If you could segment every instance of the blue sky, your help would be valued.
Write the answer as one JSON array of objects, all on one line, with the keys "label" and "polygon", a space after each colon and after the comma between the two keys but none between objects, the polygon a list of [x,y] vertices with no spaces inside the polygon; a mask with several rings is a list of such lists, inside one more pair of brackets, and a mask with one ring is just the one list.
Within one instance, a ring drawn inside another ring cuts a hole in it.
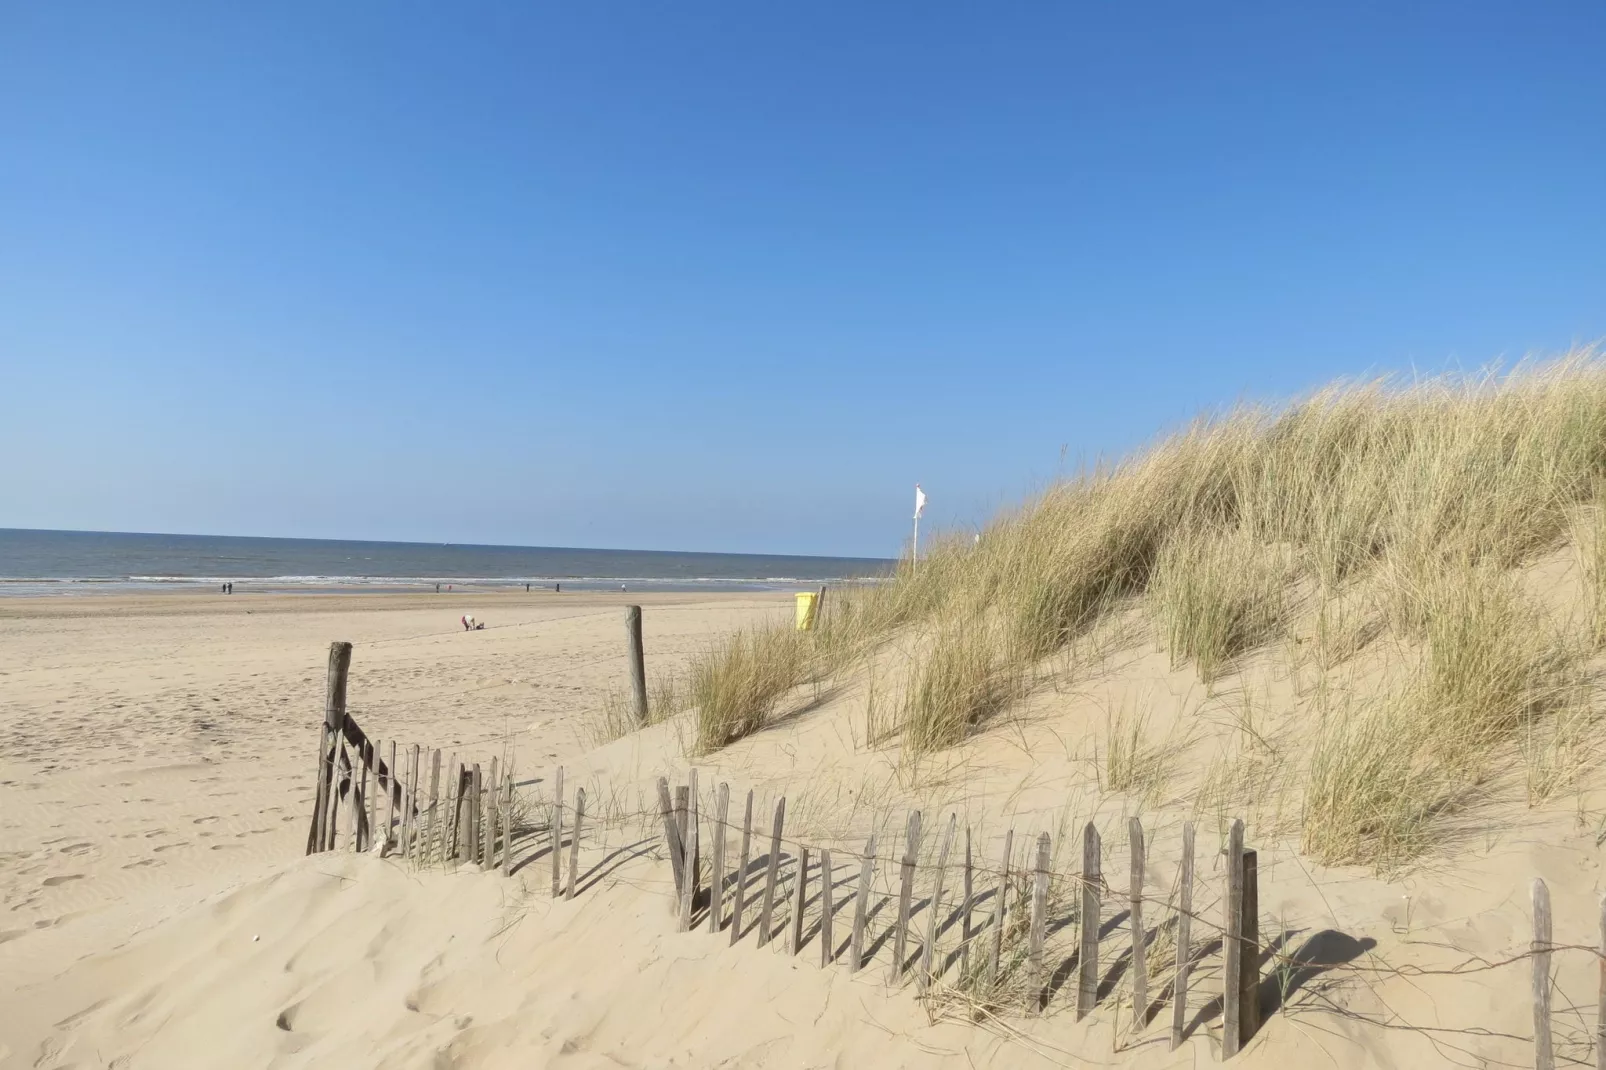
[{"label": "blue sky", "polygon": [[1606,337],[1606,7],[1599,3],[1414,5],[480,4],[154,4],[10,5],[0,50],[0,525],[768,552],[894,554],[907,533],[913,482],[925,484],[935,525],[973,524],[1082,459],[1124,452],[1201,409],[1297,393],[1339,375],[1476,365]]}]

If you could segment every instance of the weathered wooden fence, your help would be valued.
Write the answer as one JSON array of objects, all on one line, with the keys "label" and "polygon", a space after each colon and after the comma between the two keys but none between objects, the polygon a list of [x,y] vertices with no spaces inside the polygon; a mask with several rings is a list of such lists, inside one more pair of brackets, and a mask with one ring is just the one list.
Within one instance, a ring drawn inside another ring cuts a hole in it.
[{"label": "weathered wooden fence", "polygon": [[[683,932],[706,925],[710,934],[728,930],[731,945],[753,930],[758,947],[783,937],[786,953],[800,954],[810,939],[818,939],[821,968],[843,959],[850,972],[867,966],[877,948],[891,942],[890,982],[901,983],[912,976],[923,995],[942,982],[996,1008],[1017,1002],[1025,1014],[1042,1014],[1074,976],[1075,1013],[1082,1018],[1116,995],[1124,972],[1137,1031],[1146,1028],[1159,1004],[1151,1003],[1149,949],[1163,927],[1145,924],[1144,904],[1155,901],[1168,908],[1175,945],[1169,984],[1160,999],[1171,1002],[1170,1044],[1177,1048],[1191,1032],[1188,1013],[1219,997],[1224,1057],[1233,1055],[1260,1029],[1260,958],[1257,852],[1244,848],[1242,821],[1232,822],[1225,852],[1226,888],[1218,941],[1197,945],[1193,925],[1210,923],[1193,912],[1195,835],[1191,821],[1183,826],[1175,898],[1153,901],[1143,892],[1148,854],[1140,821],[1129,821],[1130,875],[1125,895],[1128,944],[1100,969],[1105,930],[1122,920],[1103,908],[1113,893],[1103,877],[1101,832],[1091,820],[1081,831],[1081,870],[1068,878],[1053,871],[1054,843],[1050,833],[1040,833],[1025,872],[1013,870],[1014,830],[1007,830],[997,869],[977,865],[969,827],[963,828],[962,858],[951,864],[960,830],[956,814],[943,824],[934,862],[922,858],[922,813],[909,812],[901,855],[897,857],[896,915],[889,933],[865,947],[879,853],[873,834],[860,854],[812,846],[785,835],[786,799],[776,800],[765,857],[753,860],[754,796],[749,790],[740,825],[729,820],[729,785],[717,785],[712,820],[711,862],[706,865],[695,769],[686,784],[672,789],[666,777],[657,782],[661,830],[675,889],[674,913]],[[1221,957],[1220,990],[1202,996],[1190,990],[1191,974],[1212,954]],[[1046,959],[1048,933],[1078,925],[1075,951],[1054,964]],[[726,866],[726,839],[739,829],[741,847],[734,871]],[[849,936],[839,945],[834,923],[841,912],[851,912]],[[959,946],[940,955],[938,937],[957,928]],[[987,909],[977,893],[977,879],[996,880]],[[923,901],[915,896],[916,871],[926,872],[930,893]],[[948,901],[949,877],[958,868],[958,903]],[[746,925],[746,910],[757,899],[757,919]]]}]

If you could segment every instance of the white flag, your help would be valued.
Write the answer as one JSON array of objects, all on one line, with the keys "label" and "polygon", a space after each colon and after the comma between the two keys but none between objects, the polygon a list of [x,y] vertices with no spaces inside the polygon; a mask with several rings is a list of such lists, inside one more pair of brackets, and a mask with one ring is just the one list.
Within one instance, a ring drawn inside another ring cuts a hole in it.
[{"label": "white flag", "polygon": [[918,520],[922,516],[927,500],[927,496],[918,483],[915,488],[915,504],[914,519]]}]

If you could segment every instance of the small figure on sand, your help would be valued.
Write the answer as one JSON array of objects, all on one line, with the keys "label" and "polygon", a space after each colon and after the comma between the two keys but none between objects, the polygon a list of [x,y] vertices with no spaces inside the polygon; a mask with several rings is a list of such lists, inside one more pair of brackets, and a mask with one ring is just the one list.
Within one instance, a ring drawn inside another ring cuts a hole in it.
[{"label": "small figure on sand", "polygon": [[483,630],[485,626],[483,622],[477,622],[472,615],[465,614],[460,618],[465,630]]}]

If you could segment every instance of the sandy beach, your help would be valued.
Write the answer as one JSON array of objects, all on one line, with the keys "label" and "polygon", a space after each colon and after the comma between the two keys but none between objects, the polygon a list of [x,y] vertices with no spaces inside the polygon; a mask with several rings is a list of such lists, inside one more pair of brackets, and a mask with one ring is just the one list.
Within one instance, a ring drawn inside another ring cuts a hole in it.
[{"label": "sandy beach", "polygon": [[[895,855],[876,871],[868,969],[819,968],[817,928],[802,954],[674,929],[670,878],[652,821],[652,782],[690,769],[683,727],[673,720],[598,746],[590,727],[609,689],[624,684],[623,596],[503,593],[463,596],[144,596],[0,601],[0,709],[5,719],[1,765],[0,1067],[559,1066],[1193,1066],[1219,1058],[1219,965],[1200,961],[1188,1042],[1170,1052],[1162,1021],[1135,1037],[1124,1005],[1123,913],[1109,907],[1110,1009],[1078,1022],[1060,994],[1055,1014],[975,1017],[946,986],[922,1000],[913,986],[888,984]],[[1494,815],[1477,843],[1397,880],[1307,864],[1266,815],[1254,825],[1261,870],[1262,935],[1273,951],[1325,947],[1333,963],[1262,982],[1266,1000],[1289,999],[1239,1060],[1244,1066],[1492,1064],[1524,1056],[1527,883],[1536,874],[1552,882],[1559,942],[1590,943],[1601,869],[1583,796],[1552,809]],[[807,696],[769,728],[698,761],[705,809],[716,781],[755,791],[760,826],[778,797],[788,797],[788,834],[836,846],[839,908],[857,871],[853,853],[871,830],[897,843],[906,806],[924,808],[928,853],[949,810],[969,825],[983,866],[1012,827],[1018,866],[1039,830],[1070,845],[1083,818],[1102,828],[1109,884],[1122,888],[1128,803],[1089,776],[1107,711],[1141,693],[1159,719],[1212,716],[1191,675],[1140,644],[1084,688],[1039,693],[1009,726],[976,737],[918,774],[864,739],[868,693],[862,677]],[[592,798],[576,900],[551,899],[542,834],[518,839],[513,876],[343,852],[304,857],[327,644],[336,636],[354,642],[348,709],[371,735],[515,763],[520,797],[541,808],[557,765]],[[767,595],[642,597],[649,674],[676,668],[720,633],[789,615],[790,598]],[[1173,892],[1181,821],[1199,821],[1199,925],[1221,914],[1225,819],[1163,801],[1143,812],[1157,912]],[[1593,957],[1557,956],[1558,998],[1592,999]],[[1290,686],[1276,656],[1244,669],[1268,688]],[[1075,925],[1049,933],[1050,961],[1070,961]],[[896,643],[879,660],[889,681],[908,650]],[[456,619],[469,611],[488,626],[464,633]],[[923,868],[915,906],[933,890]],[[1054,867],[1075,867],[1067,845]]]},{"label": "sandy beach", "polygon": [[[500,592],[492,594],[392,595],[148,595],[0,600],[0,955],[7,984],[26,984],[243,881],[281,868],[301,854],[306,836],[327,646],[335,638],[354,642],[350,711],[374,735],[448,749],[507,750],[520,770],[551,767],[587,749],[586,714],[625,681],[623,595]],[[631,596],[643,606],[648,675],[674,669],[715,634],[788,611],[785,597],[726,595],[698,596]],[[484,630],[466,633],[457,622],[466,611],[487,624]]]}]

